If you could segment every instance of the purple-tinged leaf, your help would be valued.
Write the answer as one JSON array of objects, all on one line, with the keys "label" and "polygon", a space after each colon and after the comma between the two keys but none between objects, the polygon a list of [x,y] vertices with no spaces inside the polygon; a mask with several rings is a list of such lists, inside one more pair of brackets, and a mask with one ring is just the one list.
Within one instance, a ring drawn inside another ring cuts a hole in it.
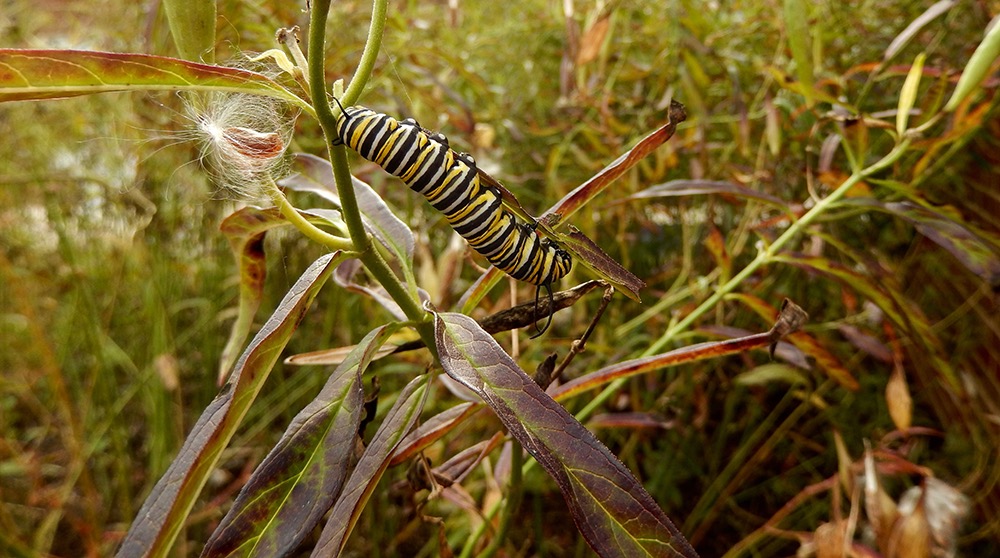
[{"label": "purple-tinged leaf", "polygon": [[350,467],[356,444],[364,397],[361,377],[380,346],[392,334],[393,328],[382,326],[368,334],[333,373],[320,393],[293,420],[278,443],[257,468],[208,542],[202,553],[203,557],[260,556],[283,556],[294,550],[319,522],[339,494]]},{"label": "purple-tinged leaf", "polygon": [[667,123],[647,136],[634,147],[611,163],[586,182],[569,193],[545,212],[542,216],[553,228],[560,222],[564,221],[610,186],[611,183],[630,169],[641,160],[672,137],[678,124],[687,118],[683,105],[673,99],[670,106]]},{"label": "purple-tinged leaf", "polygon": [[622,362],[579,377],[557,387],[550,389],[549,394],[556,400],[568,398],[609,383],[617,379],[629,377],[681,364],[743,352],[753,349],[774,346],[779,340],[797,330],[808,317],[801,308],[786,300],[778,317],[770,331],[728,340],[700,343],[664,353]]},{"label": "purple-tinged leaf", "polygon": [[[406,265],[411,265],[415,243],[412,233],[408,226],[395,216],[378,194],[366,183],[352,176],[359,209],[362,213],[366,230],[395,255],[398,260]],[[293,169],[300,173],[283,179],[278,182],[283,187],[297,191],[314,193],[340,208],[340,201],[334,181],[332,167],[329,161],[309,154],[295,154]]]},{"label": "purple-tinged leaf", "polygon": [[783,200],[769,194],[757,191],[735,183],[723,181],[699,180],[675,180],[651,186],[624,199],[626,200],[647,199],[653,198],[713,194],[718,194],[724,197],[732,197],[756,200],[776,206],[788,212],[789,208]]},{"label": "purple-tinged leaf", "polygon": [[[361,268],[361,261],[354,259],[350,259],[339,265],[334,274],[334,281],[340,286],[348,290],[370,296],[392,314],[394,318],[400,321],[404,321],[408,319],[403,311],[383,287],[362,285],[354,281],[355,276]],[[417,294],[422,303],[430,300],[429,294],[422,289],[417,288]]]},{"label": "purple-tinged leaf", "polygon": [[390,466],[394,466],[407,460],[442,437],[482,407],[479,403],[465,402],[454,406],[424,421],[401,441],[390,461]]},{"label": "purple-tinged leaf", "polygon": [[339,555],[365,504],[388,465],[396,447],[413,426],[421,411],[426,398],[428,375],[415,377],[400,393],[397,400],[367,447],[336,502],[311,556],[318,557]]},{"label": "purple-tinged leaf", "polygon": [[901,218],[912,224],[917,231],[952,254],[966,268],[993,286],[1000,286],[1000,247],[984,233],[975,231],[968,226],[953,219],[944,213],[909,201],[888,203],[883,203],[877,200],[857,198],[842,202],[874,208]]},{"label": "purple-tinged leaf", "polygon": [[253,94],[272,97],[288,102],[309,113],[314,113],[311,105],[264,75],[247,70],[192,62],[174,58],[152,55],[73,50],[0,49],[0,102],[66,98],[75,96],[117,91],[184,90],[214,91]]},{"label": "purple-tinged leaf", "polygon": [[891,363],[893,359],[892,353],[889,347],[879,339],[867,333],[852,325],[846,324],[839,324],[837,329],[851,344],[878,360],[885,363]]},{"label": "purple-tinged leaf", "polygon": [[440,486],[448,487],[461,482],[479,463],[503,441],[505,436],[500,432],[496,432],[490,439],[481,441],[464,449],[450,458],[446,461],[432,470],[435,480]]},{"label": "purple-tinged leaf", "polygon": [[474,320],[462,314],[438,313],[435,317],[435,339],[443,368],[452,377],[477,393],[491,407],[513,436],[546,470],[557,482],[579,529],[593,549],[602,557],[675,556],[694,557],[696,553],[632,474],[600,441],[561,406],[545,394]]},{"label": "purple-tinged leaf", "polygon": [[[783,340],[777,343],[774,354],[777,359],[783,360],[794,366],[804,370],[810,370],[813,368],[810,364],[805,353],[787,341]],[[697,332],[702,333],[721,338],[734,339],[754,335],[751,331],[742,328],[720,325],[708,325],[697,328]]]},{"label": "purple-tinged leaf", "polygon": [[[958,386],[958,379],[953,369],[943,356],[943,350],[937,335],[927,318],[920,309],[904,296],[900,289],[894,286],[889,275],[877,278],[862,273],[827,258],[789,252],[778,254],[775,258],[775,262],[787,264],[821,273],[838,281],[869,299],[874,304],[894,323],[910,333],[914,341],[924,347],[926,357],[952,385]],[[807,354],[811,354],[808,348],[800,346]]]},{"label": "purple-tinged leaf", "polygon": [[576,256],[579,262],[585,265],[603,279],[610,283],[634,301],[641,302],[639,292],[645,285],[643,281],[623,267],[619,263],[609,256],[595,243],[574,227],[570,226],[569,234],[555,233],[560,245],[569,250]]},{"label": "purple-tinged leaf", "polygon": [[166,556],[200,492],[224,450],[268,376],[288,340],[340,257],[339,252],[322,256],[307,269],[291,288],[272,315],[256,335],[237,363],[230,378],[193,427],[178,455],[147,497],[117,554],[122,557]]}]

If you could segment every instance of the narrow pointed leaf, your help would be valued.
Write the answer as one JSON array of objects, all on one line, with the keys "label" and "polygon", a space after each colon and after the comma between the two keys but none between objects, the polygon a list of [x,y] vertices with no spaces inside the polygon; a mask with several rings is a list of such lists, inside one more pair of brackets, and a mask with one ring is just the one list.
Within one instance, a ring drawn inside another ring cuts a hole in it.
[{"label": "narrow pointed leaf", "polygon": [[365,504],[388,465],[396,447],[413,426],[421,411],[426,400],[428,375],[415,377],[400,393],[396,401],[366,449],[333,507],[312,556],[318,557],[339,555]]},{"label": "narrow pointed leaf", "polygon": [[[556,400],[568,398],[589,390],[597,388],[620,378],[625,378],[677,365],[744,352],[750,350],[772,346],[782,338],[792,333],[800,327],[808,317],[802,309],[789,301],[783,308],[770,331],[727,340],[701,343],[659,354],[618,363],[574,379],[552,390],[550,394]],[[788,325],[782,328],[783,323]]]},{"label": "narrow pointed leaf", "polygon": [[404,438],[397,448],[390,462],[391,467],[407,460],[414,455],[442,437],[482,407],[479,403],[465,402],[454,406],[424,421]]},{"label": "narrow pointed leaf", "polygon": [[900,34],[895,37],[887,48],[884,54],[883,60],[887,62],[892,58],[917,34],[928,24],[941,15],[945,13],[956,4],[956,0],[940,0],[932,5],[919,16],[910,23]]},{"label": "narrow pointed leaf", "polygon": [[201,61],[212,62],[214,58],[216,13],[216,0],[163,0],[162,4],[166,13],[169,25],[174,42],[182,58],[193,61]]},{"label": "narrow pointed leaf", "polygon": [[639,292],[645,285],[643,281],[622,266],[607,254],[595,243],[574,227],[571,226],[568,234],[557,233],[557,237],[561,246],[572,252],[578,261],[589,268],[600,277],[637,302],[641,302]]},{"label": "narrow pointed leaf", "polygon": [[675,180],[651,186],[626,198],[628,200],[707,194],[717,194],[727,197],[735,197],[756,200],[781,208],[785,211],[789,211],[787,204],[781,199],[766,193],[757,191],[731,182],[704,180]]},{"label": "narrow pointed leaf", "polygon": [[276,98],[294,105],[310,114],[315,113],[309,104],[266,76],[247,70],[204,64],[161,56],[74,50],[38,50],[0,49],[0,102],[24,100],[53,99],[115,91],[184,90],[217,91],[262,95]]},{"label": "narrow pointed leaf", "polygon": [[381,345],[394,329],[383,325],[368,334],[336,369],[319,394],[293,420],[278,443],[257,468],[208,542],[201,556],[212,557],[259,556],[263,557],[282,556],[294,550],[319,522],[339,494],[348,472],[360,422],[364,397],[361,376]]},{"label": "narrow pointed leaf", "polygon": [[672,137],[678,124],[686,119],[686,113],[683,105],[676,101],[671,101],[667,123],[640,141],[637,145],[608,165],[589,180],[566,195],[543,214],[539,219],[549,226],[554,228],[588,203],[610,186],[612,182],[621,176],[641,160]]},{"label": "narrow pointed leaf", "polygon": [[1000,285],[1000,248],[993,239],[948,216],[946,213],[908,201],[885,203],[871,199],[858,198],[849,200],[843,203],[867,206],[899,217],[913,224],[917,231],[952,254],[964,266],[970,271],[994,286]]},{"label": "narrow pointed leaf", "polygon": [[1000,16],[996,16],[991,22],[992,26],[967,63],[952,96],[944,108],[945,111],[953,111],[979,85],[989,72],[1000,55]]},{"label": "narrow pointed leaf", "polygon": [[915,103],[926,57],[926,53],[920,53],[916,58],[910,69],[902,87],[898,104],[897,115],[897,133],[900,137],[906,132],[909,120],[910,112]]},{"label": "narrow pointed leaf", "polygon": [[803,95],[806,99],[807,104],[811,106],[814,98],[813,90],[814,74],[810,44],[810,29],[808,19],[808,11],[811,3],[803,0],[784,0],[783,14],[788,42],[795,64],[796,75]]},{"label": "narrow pointed leaf", "polygon": [[870,277],[827,258],[795,253],[783,253],[774,257],[776,261],[815,271],[832,278],[857,291],[878,306],[892,322],[910,332],[914,337],[926,350],[927,358],[931,359],[932,365],[937,367],[942,375],[953,385],[958,385],[958,379],[953,369],[942,356],[943,352],[937,335],[926,316],[898,290],[886,285],[884,280]]},{"label": "narrow pointed leaf", "polygon": [[117,554],[121,557],[167,556],[197,497],[231,438],[254,400],[290,337],[339,258],[339,253],[331,253],[318,258],[299,278],[239,359],[229,380],[203,413],[189,434],[178,455],[147,497]]},{"label": "narrow pointed leaf", "polygon": [[552,476],[561,490],[579,530],[594,550],[603,557],[677,556],[694,557],[696,553],[632,474],[600,441],[561,406],[543,392],[475,321],[463,314],[435,313],[435,338],[442,365],[448,375],[475,392],[491,407],[513,436]]}]

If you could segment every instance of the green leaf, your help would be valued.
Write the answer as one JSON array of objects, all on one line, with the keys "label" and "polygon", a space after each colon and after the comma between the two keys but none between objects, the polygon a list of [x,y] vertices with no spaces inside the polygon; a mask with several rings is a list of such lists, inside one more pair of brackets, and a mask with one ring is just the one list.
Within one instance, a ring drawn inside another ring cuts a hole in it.
[{"label": "green leaf", "polygon": [[210,65],[161,56],[73,50],[38,50],[0,49],[0,102],[65,98],[75,96],[117,91],[184,90],[216,91],[264,95],[285,101],[313,115],[312,106],[263,74],[241,69]]},{"label": "green leaf", "polygon": [[992,26],[969,60],[961,76],[952,96],[944,108],[945,111],[953,111],[978,86],[990,71],[994,63],[1000,55],[1000,18],[993,18]]},{"label": "green leaf", "polygon": [[588,430],[530,379],[485,331],[472,319],[462,314],[436,313],[435,318],[435,339],[442,366],[448,375],[475,392],[492,408],[514,438],[539,462],[558,484],[578,528],[592,548],[602,557],[676,556],[694,557],[696,553],[628,469]]},{"label": "green leaf", "polygon": [[203,413],[189,434],[178,455],[147,497],[118,552],[118,557],[167,556],[176,537],[182,528],[195,501],[229,441],[256,397],[283,349],[309,306],[341,257],[337,252],[320,257],[299,278],[240,358],[229,380]]},{"label": "green leaf", "polygon": [[788,42],[796,67],[796,74],[802,93],[806,99],[807,104],[811,106],[814,98],[814,74],[809,38],[808,8],[812,3],[801,0],[784,0],[783,7],[783,14]]},{"label": "green leaf", "polygon": [[808,378],[799,370],[794,367],[785,364],[777,363],[768,363],[754,368],[738,375],[733,379],[734,383],[746,386],[764,385],[775,382],[782,382],[792,384],[808,384]]},{"label": "green leaf", "polygon": [[369,333],[336,369],[319,394],[293,420],[278,443],[256,469],[202,552],[202,557],[241,556],[282,556],[295,549],[319,522],[340,493],[354,452],[364,399],[361,377],[379,348],[396,328],[383,326]]},{"label": "green leaf", "polygon": [[369,444],[333,507],[326,524],[311,556],[339,556],[341,551],[365,504],[388,465],[396,448],[415,423],[426,401],[428,376],[424,374],[413,379],[399,394],[398,398]]},{"label": "green leaf", "polygon": [[905,133],[907,129],[910,112],[915,103],[926,57],[926,53],[920,53],[916,58],[910,69],[902,87],[898,104],[897,115],[897,132],[900,137]]},{"label": "green leaf", "polygon": [[957,3],[956,0],[940,0],[931,6],[909,24],[900,34],[895,37],[885,51],[883,58],[883,62],[887,62],[891,59],[904,47],[927,25],[935,19],[949,10]]},{"label": "green leaf", "polygon": [[193,61],[213,62],[216,32],[216,4],[214,0],[163,0],[163,5],[175,44],[182,58]]}]

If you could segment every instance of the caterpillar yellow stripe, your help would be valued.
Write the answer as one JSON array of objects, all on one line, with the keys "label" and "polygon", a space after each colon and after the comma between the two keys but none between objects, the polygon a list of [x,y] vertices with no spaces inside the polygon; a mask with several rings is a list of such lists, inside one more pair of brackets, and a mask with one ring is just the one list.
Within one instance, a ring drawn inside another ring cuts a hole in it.
[{"label": "caterpillar yellow stripe", "polygon": [[529,225],[518,222],[513,214],[502,205],[501,194],[495,187],[482,183],[474,160],[471,156],[454,152],[443,135],[426,131],[411,119],[401,121],[361,106],[351,106],[342,110],[337,127],[341,140],[363,157],[379,165],[387,172],[399,178],[413,190],[421,194],[437,209],[443,213],[450,224],[479,253],[495,266],[516,279],[547,288],[570,272],[572,261],[570,254],[547,239],[540,238]]}]

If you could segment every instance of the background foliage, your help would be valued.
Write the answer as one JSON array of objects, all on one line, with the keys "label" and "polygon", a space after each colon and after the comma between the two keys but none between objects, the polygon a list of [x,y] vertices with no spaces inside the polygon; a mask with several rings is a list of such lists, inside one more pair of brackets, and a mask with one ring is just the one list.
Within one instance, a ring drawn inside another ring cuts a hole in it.
[{"label": "background foliage", "polygon": [[[578,4],[568,21],[562,3],[527,0],[514,3],[398,4],[391,11],[382,52],[365,104],[446,132],[457,149],[474,153],[483,168],[506,181],[530,210],[547,207],[660,124],[671,95],[686,104],[689,118],[671,141],[619,182],[604,206],[576,216],[574,223],[648,283],[642,306],[617,296],[571,376],[638,355],[756,255],[755,243],[775,238],[789,222],[774,206],[728,194],[627,199],[650,186],[676,179],[726,181],[774,196],[799,214],[850,175],[853,159],[868,164],[888,152],[902,83],[918,53],[928,54],[911,125],[940,110],[996,8],[984,3],[957,3],[885,61],[886,48],[930,5],[886,2],[816,4],[800,27],[783,3],[624,2],[610,5]],[[808,370],[770,366],[764,353],[700,363],[632,379],[590,425],[640,479],[704,557],[721,555],[734,547],[760,555],[787,555],[822,526],[847,516],[855,500],[830,488],[808,491],[861,458],[867,440],[896,471],[885,482],[893,499],[928,473],[969,495],[972,505],[959,547],[972,556],[996,549],[999,516],[1000,362],[996,312],[1000,130],[994,72],[968,106],[929,128],[892,170],[851,190],[852,200],[816,223],[779,265],[769,266],[742,285],[741,292],[775,305],[788,295],[813,316],[808,331],[822,349]],[[119,541],[143,499],[216,389],[215,371],[235,309],[237,270],[217,223],[236,206],[205,177],[180,99],[172,95],[111,94],[46,103],[5,104],[0,110],[0,476],[0,551],[10,556],[108,554]],[[0,15],[5,47],[65,47],[174,55],[167,27],[155,5],[96,10],[88,2],[11,2]],[[204,541],[238,488],[294,415],[327,379],[324,369],[278,366],[189,522],[188,541]],[[353,169],[387,198],[421,236],[421,283],[444,308],[475,275],[467,262],[459,285],[447,276],[450,231],[426,203],[363,162]],[[432,553],[433,529],[414,519],[398,468],[389,472],[349,544],[362,555]],[[300,352],[355,342],[386,315],[373,302],[327,287],[288,350]],[[307,20],[299,4],[219,2],[217,60],[274,47],[274,30]],[[586,555],[550,482],[539,475],[530,482],[518,530],[535,555]],[[349,76],[360,54],[370,14],[367,1],[334,4],[327,66],[331,79]],[[270,310],[318,250],[296,234],[268,235]],[[679,347],[727,333],[721,326],[759,331],[769,326],[745,297],[728,299],[693,329],[665,341]],[[597,298],[560,315],[545,338],[519,344],[519,361],[527,370],[584,331]],[[957,222],[960,231],[875,209],[865,199],[922,203]],[[413,353],[378,365],[384,392],[392,393],[426,365],[427,357]],[[317,153],[325,149],[312,121],[300,119],[295,150]],[[461,435],[464,441],[488,437],[498,424],[481,414]],[[481,499],[495,490],[481,471],[465,483]],[[461,523],[462,514],[440,502],[425,512]],[[770,532],[760,527],[790,501],[794,509]],[[830,379],[844,372],[858,381],[856,390]],[[951,252],[935,239],[934,231],[958,240]],[[482,314],[510,302],[499,292]]]}]

